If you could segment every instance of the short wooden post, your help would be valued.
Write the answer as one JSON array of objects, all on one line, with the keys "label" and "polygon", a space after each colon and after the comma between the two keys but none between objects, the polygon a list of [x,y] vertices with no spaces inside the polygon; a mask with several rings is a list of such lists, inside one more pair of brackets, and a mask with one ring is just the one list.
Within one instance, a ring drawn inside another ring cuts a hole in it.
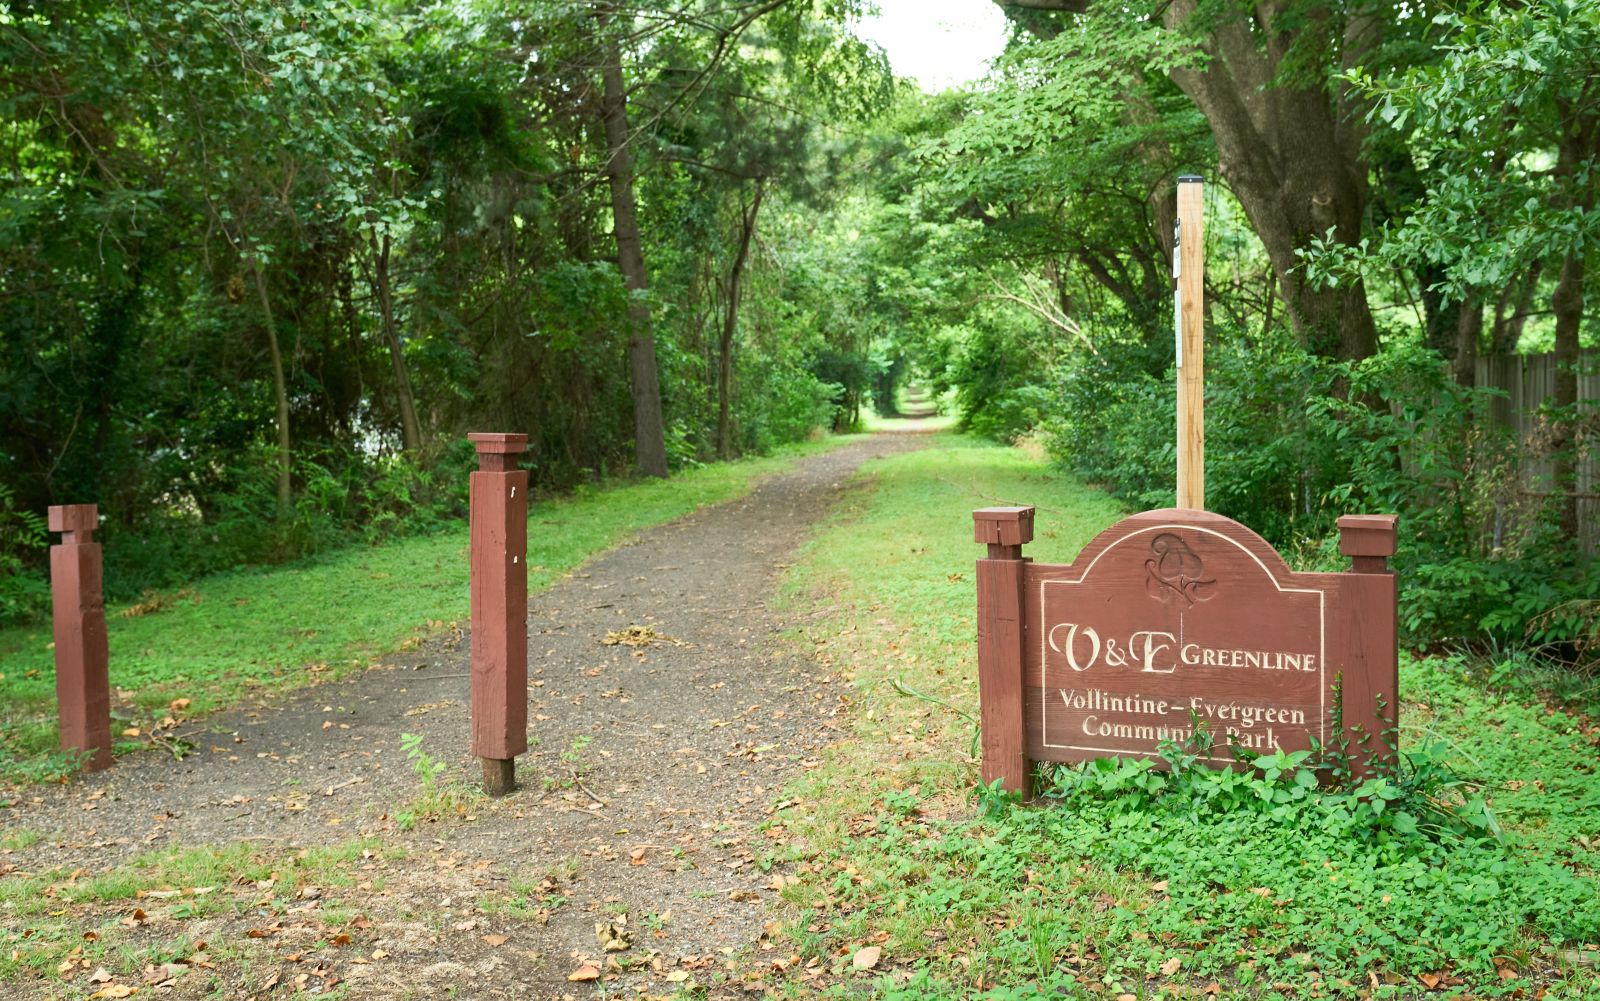
[{"label": "short wooden post", "polygon": [[1027,756],[1024,723],[1023,660],[1023,569],[1027,561],[1020,549],[1033,538],[1034,507],[990,507],[974,511],[975,542],[988,544],[988,557],[977,561],[976,573],[978,604],[978,654],[981,730],[981,775],[985,785],[1000,780],[1003,789],[1028,797],[1031,792],[1031,767]]},{"label": "short wooden post", "polygon": [[62,542],[50,548],[53,612],[53,630],[60,741],[62,749],[86,754],[84,769],[90,771],[105,769],[114,762],[111,749],[108,635],[103,605],[101,546],[92,539],[98,524],[97,506],[93,504],[49,506],[47,522],[50,531],[63,533]]},{"label": "short wooden post", "polygon": [[1397,551],[1397,515],[1344,515],[1338,519],[1340,553],[1352,559],[1350,574],[1362,577],[1360,590],[1352,594],[1347,613],[1352,656],[1342,676],[1342,707],[1346,732],[1357,732],[1367,737],[1364,747],[1352,748],[1351,759],[1356,774],[1365,775],[1381,764],[1392,764],[1397,754],[1398,700],[1397,579],[1387,560]]},{"label": "short wooden post", "polygon": [[1178,224],[1175,234],[1174,258],[1177,389],[1177,476],[1176,507],[1197,510],[1205,509],[1204,452],[1204,368],[1203,297],[1204,267],[1202,178],[1192,175],[1179,177],[1177,200]]},{"label": "short wooden post", "polygon": [[475,443],[481,468],[470,474],[471,644],[471,708],[472,754],[482,760],[485,791],[492,796],[506,795],[515,788],[515,757],[527,750],[527,569],[526,564],[528,471],[516,468],[518,456],[526,449],[526,434],[471,433],[467,436]]}]

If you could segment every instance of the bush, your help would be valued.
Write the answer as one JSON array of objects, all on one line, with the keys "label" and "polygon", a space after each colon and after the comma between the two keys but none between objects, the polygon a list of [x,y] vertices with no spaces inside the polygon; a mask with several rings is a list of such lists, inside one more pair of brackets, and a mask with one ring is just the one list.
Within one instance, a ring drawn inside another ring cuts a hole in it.
[{"label": "bush", "polygon": [[[1394,565],[1403,576],[1400,626],[1410,641],[1529,639],[1574,660],[1589,656],[1600,646],[1596,612],[1587,602],[1600,586],[1600,563],[1559,543],[1554,510],[1525,502],[1520,491],[1520,443],[1490,419],[1489,405],[1497,391],[1458,387],[1432,351],[1398,340],[1363,362],[1343,364],[1316,358],[1281,334],[1257,339],[1223,338],[1207,349],[1207,506],[1256,530],[1281,550],[1316,569],[1338,569],[1335,521],[1344,512],[1398,513],[1401,535]],[[1173,503],[1175,405],[1172,370],[1154,378],[1135,360],[1107,355],[1077,359],[1055,374],[1058,404],[1043,425],[1051,452],[1072,469],[1138,508],[1162,507]]]},{"label": "bush", "polygon": [[23,510],[15,506],[15,494],[0,483],[0,624],[27,621],[43,615],[49,609],[49,588],[47,579],[29,566],[37,563],[48,542],[45,520],[35,512]]}]

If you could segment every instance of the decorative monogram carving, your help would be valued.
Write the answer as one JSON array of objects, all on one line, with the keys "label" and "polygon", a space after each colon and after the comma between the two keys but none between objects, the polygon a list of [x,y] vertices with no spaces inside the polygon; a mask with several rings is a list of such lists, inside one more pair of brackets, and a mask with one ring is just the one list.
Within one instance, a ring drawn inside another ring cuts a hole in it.
[{"label": "decorative monogram carving", "polygon": [[1203,578],[1203,561],[1183,539],[1174,533],[1162,533],[1155,536],[1150,545],[1153,558],[1146,560],[1144,565],[1147,571],[1146,590],[1150,596],[1168,604],[1180,596],[1190,608],[1197,602],[1210,600],[1216,593],[1216,580]]}]

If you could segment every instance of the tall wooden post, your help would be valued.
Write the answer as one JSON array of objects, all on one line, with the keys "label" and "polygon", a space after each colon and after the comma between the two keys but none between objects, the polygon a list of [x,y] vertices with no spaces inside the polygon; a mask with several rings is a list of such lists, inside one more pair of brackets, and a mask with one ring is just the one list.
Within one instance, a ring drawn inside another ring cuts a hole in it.
[{"label": "tall wooden post", "polygon": [[1349,750],[1356,775],[1371,774],[1379,764],[1392,765],[1397,754],[1398,700],[1397,579],[1387,560],[1396,552],[1398,518],[1394,515],[1344,515],[1337,520],[1340,553],[1351,558],[1350,574],[1360,578],[1360,590],[1351,590],[1341,611],[1347,653],[1341,692],[1344,731],[1358,733],[1364,745]]},{"label": "tall wooden post", "polygon": [[1205,507],[1204,461],[1204,394],[1203,282],[1204,276],[1202,178],[1187,174],[1178,179],[1177,208],[1178,217],[1174,243],[1175,323],[1177,379],[1177,507],[1202,511]]},{"label": "tall wooden post", "polygon": [[1000,779],[1003,790],[1030,796],[1031,766],[1027,756],[1022,668],[1024,623],[1023,569],[1028,560],[1022,556],[1021,547],[1033,539],[1034,507],[989,507],[973,511],[976,542],[988,544],[988,557],[977,561],[976,576],[978,600],[978,662],[980,693],[981,775],[986,785]]},{"label": "tall wooden post", "polygon": [[471,708],[472,754],[482,760],[485,792],[493,796],[505,795],[515,788],[515,757],[527,750],[527,569],[526,564],[528,471],[516,469],[517,457],[526,449],[526,434],[469,433],[468,437],[475,443],[481,468],[470,474],[471,644]]},{"label": "tall wooden post", "polygon": [[63,750],[86,753],[85,771],[105,769],[114,762],[111,749],[108,636],[103,604],[101,546],[92,539],[98,523],[97,505],[91,504],[49,506],[47,522],[50,531],[63,533],[62,542],[50,548],[53,613],[53,630],[60,741]]}]

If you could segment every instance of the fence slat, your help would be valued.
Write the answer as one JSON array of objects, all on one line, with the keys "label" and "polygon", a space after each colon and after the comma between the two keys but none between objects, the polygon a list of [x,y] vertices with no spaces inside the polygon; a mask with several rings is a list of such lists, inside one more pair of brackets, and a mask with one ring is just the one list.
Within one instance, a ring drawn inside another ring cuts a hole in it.
[{"label": "fence slat", "polygon": [[[1538,409],[1554,395],[1556,364],[1554,354],[1479,356],[1476,367],[1477,386],[1497,388],[1508,394],[1505,399],[1497,400],[1489,407],[1492,421],[1515,432],[1520,446],[1519,464],[1524,490],[1545,491],[1552,489],[1553,465],[1549,458],[1533,455],[1528,443],[1539,427]],[[1589,554],[1600,550],[1600,474],[1600,450],[1592,448],[1580,458],[1576,480],[1579,545]],[[1590,414],[1600,411],[1600,351],[1581,352],[1579,360],[1578,396],[1580,407]]]}]

